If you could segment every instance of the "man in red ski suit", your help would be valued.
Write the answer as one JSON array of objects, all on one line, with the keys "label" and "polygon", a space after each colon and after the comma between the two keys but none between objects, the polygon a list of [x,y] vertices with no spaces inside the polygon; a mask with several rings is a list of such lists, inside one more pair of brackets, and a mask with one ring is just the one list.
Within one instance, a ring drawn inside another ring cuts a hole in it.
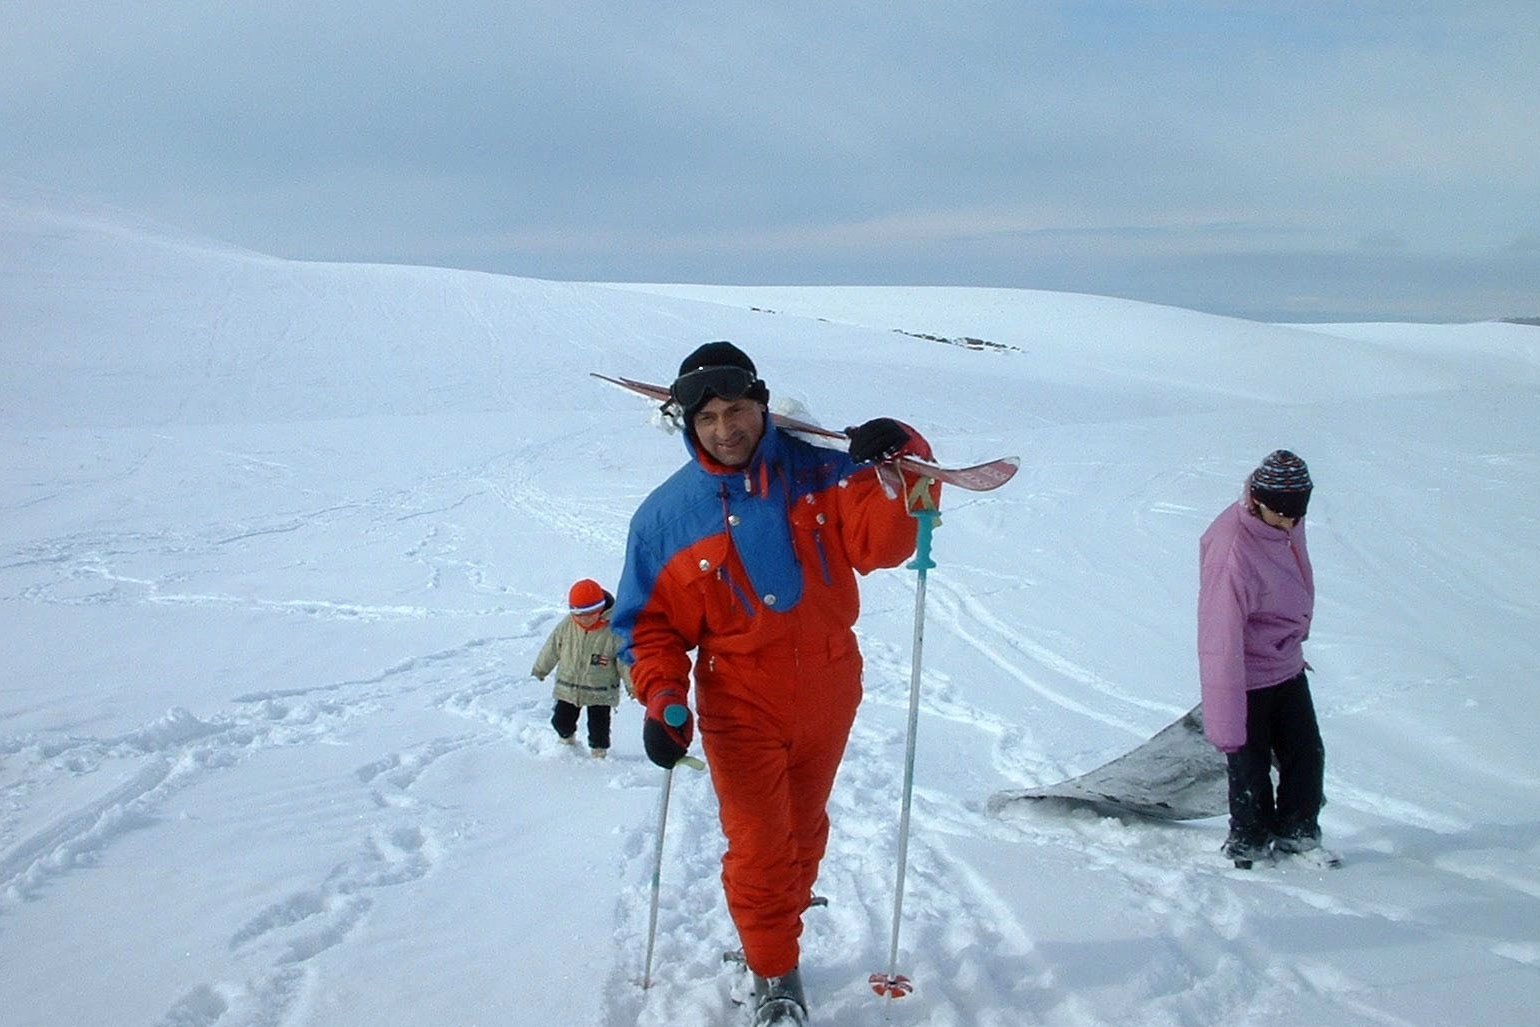
[{"label": "man in red ski suit", "polygon": [[[686,705],[693,660],[696,711],[728,845],[721,870],[725,893],[759,997],[758,1023],[801,1023],[799,1016],[763,1010],[790,997],[806,1015],[798,967],[802,912],[809,902],[830,829],[826,805],[862,693],[862,660],[852,628],[860,610],[855,574],[899,565],[915,552],[918,526],[905,505],[916,483],[908,479],[900,497],[886,495],[872,462],[906,454],[929,459],[930,447],[916,432],[892,419],[880,418],[849,430],[850,453],[816,446],[775,427],[767,414],[768,392],[747,355],[729,342],[713,342],[687,356],[671,389],[670,405],[683,417],[690,460],[647,498],[633,516],[613,619],[639,700],[647,707],[643,739],[650,759],[668,768],[687,752],[694,726]],[[935,505],[940,487],[932,483],[915,498]]]}]

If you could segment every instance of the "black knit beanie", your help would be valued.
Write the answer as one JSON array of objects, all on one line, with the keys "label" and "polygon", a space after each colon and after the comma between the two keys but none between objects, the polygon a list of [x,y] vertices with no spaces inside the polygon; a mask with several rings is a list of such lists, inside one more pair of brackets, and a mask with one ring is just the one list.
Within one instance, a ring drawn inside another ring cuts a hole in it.
[{"label": "black knit beanie", "polygon": [[1291,451],[1280,449],[1269,454],[1250,477],[1250,496],[1281,516],[1297,519],[1305,515],[1313,486],[1306,463]]},{"label": "black knit beanie", "polygon": [[[756,378],[745,394],[749,398],[767,406],[769,399],[767,385],[757,378],[757,369],[746,353],[729,341],[719,340],[701,345],[681,362],[678,373],[679,377],[700,369],[710,367],[737,367],[747,371]],[[695,414],[711,396],[703,394],[699,402],[683,410],[686,426],[691,425]]]}]

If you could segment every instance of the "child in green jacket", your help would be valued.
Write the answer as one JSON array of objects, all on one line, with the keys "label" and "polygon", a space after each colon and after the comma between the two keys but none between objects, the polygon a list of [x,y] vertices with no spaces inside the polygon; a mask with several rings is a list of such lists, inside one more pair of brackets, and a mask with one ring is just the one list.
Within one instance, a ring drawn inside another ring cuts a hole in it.
[{"label": "child in green jacket", "polygon": [[574,744],[579,715],[587,709],[587,736],[592,757],[604,758],[610,745],[611,709],[619,704],[619,688],[625,670],[616,658],[620,640],[608,626],[614,597],[590,578],[575,582],[569,591],[569,614],[552,631],[530,672],[541,681],[554,669],[557,675],[553,695],[555,702],[551,723],[563,744]]}]

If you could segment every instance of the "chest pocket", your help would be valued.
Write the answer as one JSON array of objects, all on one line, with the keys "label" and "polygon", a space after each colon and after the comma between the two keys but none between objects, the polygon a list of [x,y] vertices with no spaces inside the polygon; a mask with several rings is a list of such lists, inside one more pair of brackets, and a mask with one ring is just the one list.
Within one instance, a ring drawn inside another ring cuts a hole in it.
[{"label": "chest pocket", "polygon": [[726,534],[716,534],[696,542],[669,564],[667,571],[671,587],[690,597],[702,616],[702,629],[718,634],[726,634],[741,629],[754,614],[754,605],[746,586],[732,570],[732,541]]},{"label": "chest pocket", "polygon": [[838,540],[823,505],[810,494],[793,505],[791,519],[794,541],[799,552],[805,554],[804,559],[811,558],[823,583],[831,584],[830,561],[831,546]]}]

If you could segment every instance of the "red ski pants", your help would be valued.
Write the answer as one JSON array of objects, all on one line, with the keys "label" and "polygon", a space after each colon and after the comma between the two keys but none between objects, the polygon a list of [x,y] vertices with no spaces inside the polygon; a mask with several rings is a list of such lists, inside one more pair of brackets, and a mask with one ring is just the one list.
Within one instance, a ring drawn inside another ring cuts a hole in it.
[{"label": "red ski pants", "polygon": [[798,655],[783,659],[741,656],[701,660],[697,668],[697,702],[702,744],[709,761],[727,845],[722,874],[727,904],[741,938],[748,967],[762,977],[782,976],[798,964],[802,914],[812,894],[829,834],[827,803],[861,697],[861,658],[852,638],[814,661]]}]

